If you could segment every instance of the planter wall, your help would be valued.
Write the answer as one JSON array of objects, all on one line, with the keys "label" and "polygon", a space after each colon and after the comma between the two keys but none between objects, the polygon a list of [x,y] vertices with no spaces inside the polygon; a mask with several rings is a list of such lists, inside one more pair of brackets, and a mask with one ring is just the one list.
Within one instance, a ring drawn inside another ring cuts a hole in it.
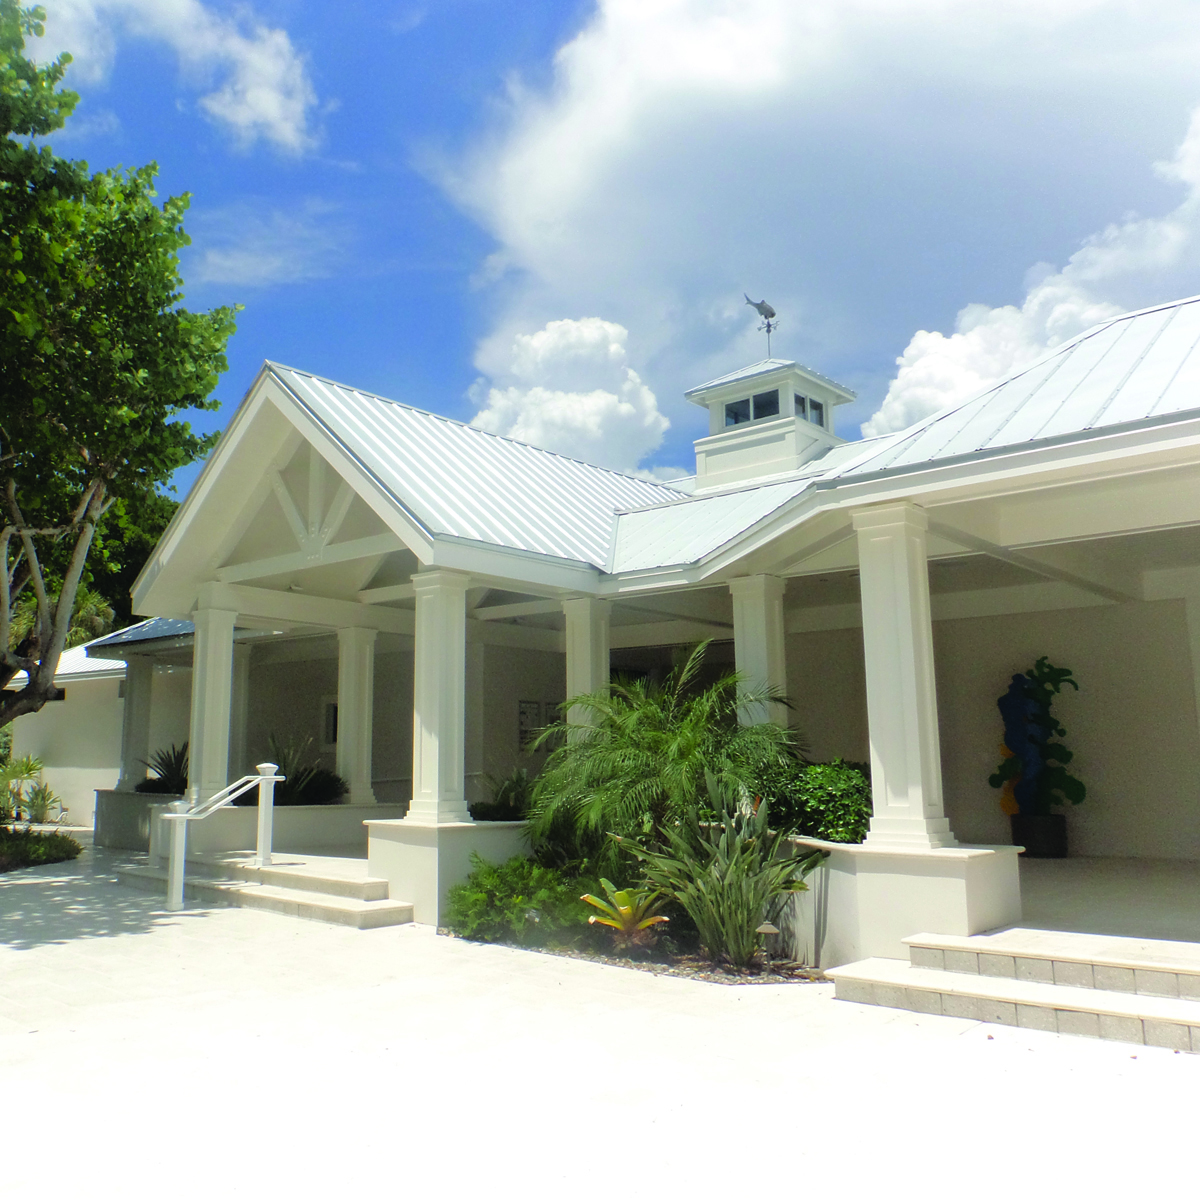
[{"label": "planter wall", "polygon": [[172,795],[103,790],[95,790],[95,811],[94,845],[112,849],[143,851],[149,850],[152,814],[156,808],[181,798]]},{"label": "planter wall", "polygon": [[1011,817],[1013,844],[1023,847],[1022,856],[1030,858],[1068,858],[1067,824],[1065,815],[1060,813],[1045,814],[1025,815],[1018,814]]},{"label": "planter wall", "polygon": [[[366,804],[358,805],[275,806],[273,818],[273,851],[363,857],[367,851],[367,830],[363,823],[368,819],[399,819],[407,812],[407,805]],[[224,807],[204,820],[188,823],[188,853],[193,854],[255,850],[257,830],[257,807]],[[166,858],[169,835],[165,822],[155,819],[151,821],[151,856],[157,858]]]}]

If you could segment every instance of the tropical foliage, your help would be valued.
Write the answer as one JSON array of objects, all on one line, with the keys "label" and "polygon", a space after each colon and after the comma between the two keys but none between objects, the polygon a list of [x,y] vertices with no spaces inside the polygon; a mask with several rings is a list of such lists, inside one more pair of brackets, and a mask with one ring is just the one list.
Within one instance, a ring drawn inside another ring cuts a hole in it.
[{"label": "tropical foliage", "polygon": [[762,935],[756,931],[763,922],[776,920],[790,894],[807,889],[803,878],[822,860],[821,852],[796,857],[785,831],[770,828],[768,801],[754,801],[745,792],[720,781],[711,772],[706,775],[708,798],[716,819],[704,820],[695,806],[684,813],[678,824],[664,827],[666,845],[660,849],[628,838],[613,839],[641,861],[647,880],[678,902],[696,925],[704,951],[712,959],[740,969],[750,965],[760,949]]},{"label": "tropical foliage", "polygon": [[[86,643],[111,631],[116,613],[106,598],[97,591],[84,585],[79,585],[64,644],[67,649]],[[13,608],[9,637],[10,649],[14,649],[29,637],[36,625],[38,612],[37,596],[26,593]],[[57,607],[57,597],[51,597],[51,604]]]},{"label": "tropical foliage", "polygon": [[601,899],[591,894],[584,894],[580,899],[599,910],[599,915],[592,914],[588,919],[590,924],[600,924],[612,928],[617,948],[623,950],[652,944],[657,931],[657,926],[667,923],[669,918],[659,913],[665,902],[660,892],[646,889],[616,889],[608,879],[602,877],[600,882],[607,899]]},{"label": "tropical foliage", "polygon": [[83,851],[81,844],[65,833],[53,832],[40,832],[25,828],[10,828],[0,827],[0,873],[24,867],[73,860]]},{"label": "tropical foliage", "polygon": [[[56,696],[55,676],[97,531],[116,505],[130,519],[178,469],[206,454],[215,439],[195,434],[179,414],[218,406],[211,394],[226,364],[225,345],[234,328],[233,308],[193,314],[181,307],[179,251],[190,242],[181,225],[189,197],[156,200],[154,166],[89,173],[86,164],[59,158],[41,140],[64,125],[79,97],[59,87],[71,58],[66,55],[40,66],[24,54],[26,38],[42,36],[43,11],[0,0],[0,373],[5,381],[0,436],[0,688],[22,671],[28,678],[21,688],[0,693],[0,727]],[[10,646],[13,611],[27,595],[33,598],[35,617],[26,635]]]},{"label": "tropical foliage", "polygon": [[532,790],[532,783],[525,768],[518,768],[502,780],[491,776],[487,776],[492,794],[490,800],[473,804],[470,810],[473,819],[487,821],[523,820],[528,811]]},{"label": "tropical foliage", "polygon": [[587,862],[616,875],[628,869],[608,835],[639,839],[648,846],[663,845],[667,830],[703,804],[706,770],[725,786],[753,792],[762,771],[795,751],[795,735],[776,724],[741,725],[738,721],[739,706],[778,696],[754,693],[737,674],[729,674],[705,687],[699,682],[708,643],[701,644],[661,683],[648,680],[617,681],[602,690],[570,700],[573,711],[587,715],[590,725],[569,725],[563,721],[545,730],[538,742],[557,744],[535,782],[529,832],[536,852],[545,862]]},{"label": "tropical foliage", "polygon": [[182,796],[188,790],[189,764],[189,744],[186,740],[179,746],[172,744],[168,749],[161,749],[143,764],[156,773],[135,786],[136,792]]},{"label": "tropical foliage", "polygon": [[[285,778],[275,785],[274,804],[278,806],[326,805],[339,803],[350,789],[343,778],[320,764],[310,736],[288,737],[270,735],[269,740],[271,758],[277,765],[277,773]],[[255,806],[258,801],[258,791],[253,789],[234,800],[234,805]]]},{"label": "tropical foliage", "polygon": [[472,854],[472,872],[464,882],[449,889],[446,925],[460,936],[479,941],[540,945],[570,943],[589,927],[588,907],[580,897],[581,891],[595,886],[595,881],[581,878],[573,872],[546,866],[524,856],[516,856],[497,866]]},{"label": "tropical foliage", "polygon": [[872,813],[871,785],[868,766],[836,759],[828,763],[808,763],[797,757],[767,765],[759,779],[755,792],[769,802],[773,823],[783,828],[790,828],[800,835],[834,842],[859,843],[865,838]]}]

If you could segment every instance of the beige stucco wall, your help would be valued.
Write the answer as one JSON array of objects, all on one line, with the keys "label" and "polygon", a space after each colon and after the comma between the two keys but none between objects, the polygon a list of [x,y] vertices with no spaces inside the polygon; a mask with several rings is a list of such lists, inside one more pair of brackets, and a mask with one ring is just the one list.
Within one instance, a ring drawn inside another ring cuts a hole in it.
[{"label": "beige stucco wall", "polygon": [[786,640],[787,674],[787,694],[792,706],[788,721],[797,729],[812,761],[828,761],[838,757],[851,761],[866,761],[869,757],[862,634],[859,628],[789,635]]},{"label": "beige stucco wall", "polygon": [[1066,690],[1054,706],[1076,758],[1070,766],[1089,787],[1087,801],[1067,812],[1072,855],[1123,856],[1200,859],[1200,738],[1183,601],[1175,600],[939,622],[935,625],[939,710],[947,814],[960,841],[1009,843],[1008,823],[986,778],[999,763],[1000,719],[995,703],[1014,672],[1026,670],[1040,655],[1074,671],[1081,691]]},{"label": "beige stucco wall", "polygon": [[[149,744],[151,756],[173,745],[181,745],[189,739],[191,688],[191,669],[178,667],[167,669],[161,667],[155,670],[152,688],[152,703]],[[120,733],[118,729],[117,752],[119,758]]]},{"label": "beige stucco wall", "polygon": [[96,788],[113,788],[119,775],[123,702],[119,698],[120,680],[112,679],[73,681],[66,686],[66,699],[47,703],[40,711],[17,718],[13,725],[13,749],[16,756],[33,755],[47,764],[42,777],[59,797],[71,824],[92,826]]},{"label": "beige stucco wall", "polygon": [[519,706],[521,701],[537,701],[541,703],[544,723],[559,719],[559,707],[566,699],[565,655],[559,653],[489,645],[484,648],[484,691],[482,772],[501,779],[519,767],[524,767],[534,776],[545,762],[545,751],[535,754],[522,753],[519,746]]}]

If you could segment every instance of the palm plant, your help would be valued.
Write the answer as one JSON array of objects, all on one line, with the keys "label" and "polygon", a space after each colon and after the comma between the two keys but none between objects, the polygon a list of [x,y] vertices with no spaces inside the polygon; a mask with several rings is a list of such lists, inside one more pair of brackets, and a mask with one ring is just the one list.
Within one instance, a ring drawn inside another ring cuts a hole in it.
[{"label": "palm plant", "polygon": [[708,643],[704,642],[661,683],[648,680],[617,681],[604,689],[571,699],[568,704],[587,715],[588,725],[554,724],[542,733],[537,744],[556,744],[534,786],[528,831],[539,856],[549,861],[583,860],[614,874],[626,866],[608,834],[638,838],[653,846],[663,844],[664,830],[703,803],[706,769],[725,785],[755,791],[757,777],[770,765],[795,753],[796,736],[776,724],[741,725],[737,719],[740,706],[781,698],[778,693],[747,688],[743,677],[731,672],[706,687],[699,683]]},{"label": "palm plant", "polygon": [[[111,631],[115,618],[114,610],[100,593],[85,586],[80,586],[77,592],[65,643],[66,649],[78,646]],[[37,601],[35,595],[27,594],[15,606],[10,627],[10,648],[15,648],[30,634],[37,619]],[[52,596],[51,607],[58,602]]]},{"label": "palm plant", "polygon": [[186,740],[179,746],[172,744],[169,748],[158,750],[149,761],[143,759],[143,764],[156,774],[137,784],[134,790],[141,793],[183,795],[188,791],[189,763],[189,744]]},{"label": "palm plant", "polygon": [[20,758],[12,758],[0,765],[0,821],[10,821],[19,817],[25,801],[25,785],[34,783],[39,780],[43,765],[41,761],[35,757],[26,755]]}]

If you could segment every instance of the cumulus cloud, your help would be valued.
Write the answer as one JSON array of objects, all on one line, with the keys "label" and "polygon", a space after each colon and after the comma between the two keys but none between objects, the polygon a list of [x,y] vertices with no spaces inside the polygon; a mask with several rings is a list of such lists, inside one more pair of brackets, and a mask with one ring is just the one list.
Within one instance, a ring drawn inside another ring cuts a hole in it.
[{"label": "cumulus cloud", "polygon": [[[766,296],[782,316],[773,349],[842,379],[863,397],[851,415],[860,422],[880,406],[898,352],[918,328],[937,329],[971,297],[991,302],[963,315],[962,333],[994,329],[972,369],[979,380],[1089,319],[1087,303],[1071,300],[1069,316],[1050,282],[1026,316],[996,315],[991,305],[1021,293],[1011,265],[1066,258],[1087,231],[1126,211],[1158,212],[1171,202],[1147,164],[1169,152],[1198,96],[1194,63],[1200,58],[1200,6],[1182,0],[1135,8],[1122,0],[597,0],[593,16],[557,51],[547,84],[512,78],[495,102],[489,126],[461,151],[424,159],[425,168],[496,243],[475,279],[493,304],[497,330],[534,329],[563,312],[599,312],[636,333],[639,372],[675,423],[664,448],[684,461],[703,420],[680,399],[686,387],[760,358],[764,347],[740,293]],[[1144,279],[1147,302],[1200,290],[1200,271]],[[1132,286],[1117,292],[1088,285],[1098,316],[1143,294]],[[926,389],[938,390],[936,358],[917,350]],[[1080,285],[1081,265],[1065,281]]]},{"label": "cumulus cloud", "polygon": [[472,391],[481,407],[472,422],[476,427],[614,469],[630,471],[659,446],[670,422],[659,412],[655,395],[628,364],[626,344],[629,331],[617,324],[594,317],[577,320],[554,320],[533,334],[517,333],[504,348],[494,341],[482,352],[478,363],[492,374],[491,386],[481,379]]},{"label": "cumulus cloud", "polygon": [[316,140],[311,120],[316,98],[305,60],[284,30],[266,25],[245,6],[228,15],[199,0],[44,0],[48,16],[46,36],[36,48],[46,58],[67,49],[75,59],[74,78],[92,82],[104,78],[111,67],[119,34],[165,42],[177,55],[187,82],[201,92],[198,106],[212,122],[228,131],[242,149],[262,139],[294,155],[310,149]]},{"label": "cumulus cloud", "polygon": [[258,287],[299,282],[331,276],[344,257],[346,233],[335,221],[335,208],[321,201],[310,200],[287,211],[267,208],[260,204],[246,203],[197,213],[193,223],[193,252],[197,257],[193,277],[203,282]]},{"label": "cumulus cloud", "polygon": [[897,362],[899,369],[878,412],[861,426],[865,437],[897,431],[938,410],[966,400],[1032,360],[1105,319],[1142,304],[1174,298],[1170,283],[1178,276],[1185,291],[1194,289],[1200,252],[1200,112],[1194,111],[1188,131],[1172,161],[1156,164],[1160,176],[1186,185],[1186,198],[1167,215],[1115,223],[1088,239],[1060,271],[1041,264],[1030,272],[1030,285],[1021,305],[990,307],[975,302],[959,311],[953,334],[918,330]]}]

